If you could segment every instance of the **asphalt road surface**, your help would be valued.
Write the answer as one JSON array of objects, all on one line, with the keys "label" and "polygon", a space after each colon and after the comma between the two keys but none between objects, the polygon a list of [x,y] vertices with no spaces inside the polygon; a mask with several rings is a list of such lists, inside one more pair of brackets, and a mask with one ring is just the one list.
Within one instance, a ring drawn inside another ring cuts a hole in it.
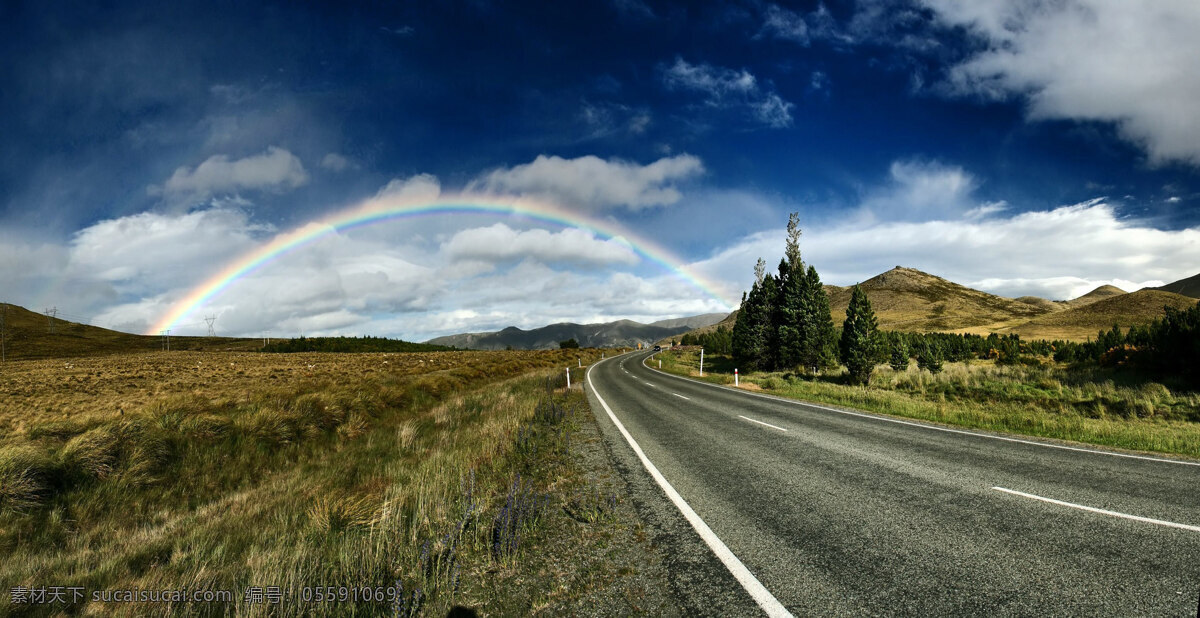
[{"label": "asphalt road surface", "polygon": [[[599,362],[588,371],[587,392],[608,444],[654,541],[665,549],[672,591],[687,614],[724,615],[1020,615],[1196,616],[1200,605],[1200,465],[1194,461],[1122,456],[1114,452],[997,434],[940,428],[932,425],[776,399],[671,376],[642,365],[649,353],[631,353]],[[659,474],[669,490],[653,478],[637,449]]]}]

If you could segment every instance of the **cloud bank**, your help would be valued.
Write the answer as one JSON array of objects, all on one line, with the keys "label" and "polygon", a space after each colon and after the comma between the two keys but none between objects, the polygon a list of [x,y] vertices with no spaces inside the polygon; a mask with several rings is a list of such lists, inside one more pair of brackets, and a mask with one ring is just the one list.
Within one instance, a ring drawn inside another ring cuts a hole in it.
[{"label": "cloud bank", "polygon": [[1114,122],[1124,137],[1144,147],[1154,162],[1177,160],[1200,165],[1200,115],[1195,104],[1200,98],[1200,72],[1195,69],[1200,53],[1200,4],[1191,0],[1161,0],[1153,2],[1129,2],[1125,0],[1021,0],[1006,2],[961,2],[953,0],[921,0],[946,25],[967,28],[984,47],[949,70],[948,86],[951,93],[995,98],[1022,97],[1028,102],[1027,115],[1033,119],[1068,119]]},{"label": "cloud bank", "polygon": [[299,187],[307,183],[309,178],[300,159],[284,148],[271,146],[264,153],[234,160],[226,155],[213,155],[194,168],[181,166],[160,186],[151,186],[148,191],[153,195],[160,195],[172,202],[201,202],[214,195],[234,193],[243,190],[266,190],[282,192]]},{"label": "cloud bank", "polygon": [[591,155],[570,159],[554,156],[540,155],[531,163],[493,170],[468,184],[467,192],[501,193],[536,196],[553,200],[564,206],[590,211],[618,208],[634,211],[677,203],[683,197],[676,184],[696,178],[705,172],[700,158],[686,154],[663,158],[646,165],[615,159],[606,160]]}]

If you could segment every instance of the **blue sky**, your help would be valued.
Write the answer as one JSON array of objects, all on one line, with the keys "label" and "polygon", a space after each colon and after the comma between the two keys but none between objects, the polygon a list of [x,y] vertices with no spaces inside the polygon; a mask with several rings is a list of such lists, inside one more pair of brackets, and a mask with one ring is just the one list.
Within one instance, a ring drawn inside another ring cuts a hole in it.
[{"label": "blue sky", "polygon": [[[386,191],[539,198],[653,239],[736,302],[758,256],[777,262],[788,211],[802,213],[802,251],[830,283],[850,285],[900,263],[996,293],[1068,298],[1108,282],[1132,290],[1200,272],[1200,41],[1200,6],[1193,1],[1072,0],[969,3],[935,0],[804,3],[607,1],[579,3],[243,3],[117,3],[98,9],[55,3],[2,3],[0,10],[0,298],[131,332],[144,330],[194,287],[234,258],[290,230]],[[398,222],[346,233],[263,268],[204,307],[223,335],[366,333],[421,339],[451,332],[622,318],[649,320],[728,309],[647,260],[614,255],[602,238],[510,218],[458,216]],[[205,331],[199,314],[181,332]]]}]

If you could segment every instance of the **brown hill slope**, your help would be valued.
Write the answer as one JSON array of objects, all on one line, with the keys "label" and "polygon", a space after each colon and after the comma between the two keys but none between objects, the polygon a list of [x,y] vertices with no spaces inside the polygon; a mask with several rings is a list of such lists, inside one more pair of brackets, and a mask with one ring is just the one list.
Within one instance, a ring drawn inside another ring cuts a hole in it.
[{"label": "brown hill slope", "polygon": [[[1055,310],[1043,303],[1031,302],[1002,297],[975,290],[918,270],[899,266],[860,284],[872,304],[882,329],[908,331],[942,331],[1002,327],[1018,324]],[[852,289],[827,286],[830,297],[830,309],[836,325],[844,320]]]},{"label": "brown hill slope", "polygon": [[1193,298],[1200,298],[1200,273],[1193,276],[1170,283],[1154,289],[1179,294]]},{"label": "brown hill slope", "polygon": [[1087,293],[1064,303],[1067,308],[1072,308],[1079,307],[1116,296],[1122,295],[1128,293],[1117,287],[1110,285],[1103,285]]},{"label": "brown hill slope", "polygon": [[[5,322],[3,339],[4,355],[7,360],[86,356],[142,351],[161,350],[160,337],[136,335],[68,321],[33,312],[16,305],[0,303],[0,312]],[[171,337],[172,350],[222,350],[229,348],[240,350],[258,349],[262,345],[259,339],[240,339],[217,337]]]},{"label": "brown hill slope", "polygon": [[[738,310],[736,309],[717,323],[705,326],[687,331],[687,333],[698,335],[713,332],[722,327],[731,331],[736,323],[736,318],[738,314]],[[668,345],[673,341],[678,341],[685,333],[681,333],[665,337],[655,342],[656,345]]]},{"label": "brown hill slope", "polygon": [[1004,333],[1015,332],[1025,339],[1063,339],[1078,340],[1095,337],[1100,330],[1108,330],[1115,324],[1125,329],[1134,324],[1146,324],[1164,315],[1164,306],[1185,309],[1195,304],[1198,300],[1181,295],[1157,290],[1145,289],[1130,293],[1117,295],[1055,313],[1037,317],[1025,323],[999,332]]}]

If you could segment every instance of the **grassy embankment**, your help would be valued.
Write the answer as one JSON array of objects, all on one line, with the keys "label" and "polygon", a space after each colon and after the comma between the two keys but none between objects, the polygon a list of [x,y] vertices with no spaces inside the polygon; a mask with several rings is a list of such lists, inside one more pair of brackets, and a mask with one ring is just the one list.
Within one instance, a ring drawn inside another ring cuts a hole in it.
[{"label": "grassy embankment", "polygon": [[[990,361],[947,363],[943,372],[936,374],[918,370],[914,363],[905,371],[894,371],[883,364],[876,368],[867,387],[846,385],[840,371],[812,379],[779,372],[758,372],[740,377],[742,388],[765,391],[775,395],[972,428],[999,431],[1095,444],[1134,450],[1200,457],[1200,394],[1174,391],[1154,382],[1115,384],[1122,376],[1099,371],[1079,372],[1055,365],[1031,366],[1002,366]],[[699,351],[682,350],[661,353],[662,370],[681,375],[698,377]],[[705,381],[732,385],[734,365],[728,357],[705,355]]]},{"label": "grassy embankment", "polygon": [[[7,364],[0,376],[0,398],[6,401],[6,431],[0,441],[0,563],[0,614],[37,615],[67,611],[85,614],[314,615],[443,615],[456,604],[504,615],[611,607],[619,613],[661,609],[662,601],[637,571],[651,553],[639,546],[640,527],[600,471],[580,459],[580,450],[596,449],[599,438],[582,393],[561,390],[562,366],[599,357],[599,351],[343,355],[160,354]],[[234,590],[237,604],[80,603],[71,605],[13,605],[9,591],[15,587],[82,586],[89,595],[102,589]],[[134,409],[104,408],[135,371],[140,379],[153,368],[168,387]],[[381,603],[303,602],[304,586],[387,587]],[[246,604],[242,595],[251,587],[277,586],[293,595],[281,605]],[[77,415],[67,406],[48,405],[60,394],[65,401],[101,400]],[[85,375],[113,373],[109,380],[80,381],[80,364]],[[217,377],[197,381],[198,367]]]}]

